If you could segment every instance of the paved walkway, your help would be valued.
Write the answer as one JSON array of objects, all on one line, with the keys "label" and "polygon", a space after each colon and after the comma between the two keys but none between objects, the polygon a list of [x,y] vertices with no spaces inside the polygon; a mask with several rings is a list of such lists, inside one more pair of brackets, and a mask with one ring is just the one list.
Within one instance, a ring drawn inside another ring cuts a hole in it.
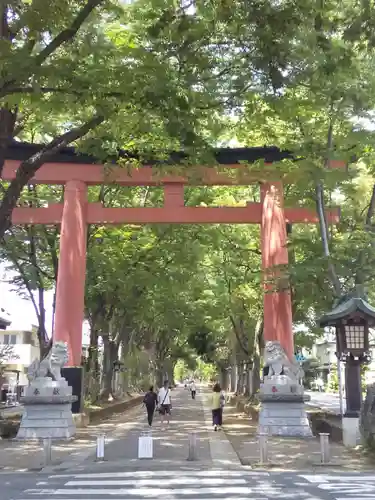
[{"label": "paved walkway", "polygon": [[[78,429],[74,440],[66,441],[54,442],[52,448],[52,456],[53,464],[57,465],[69,462],[81,461],[82,458],[92,453],[95,448],[97,434],[100,433],[110,434],[127,425],[128,421],[138,417],[139,411],[139,407],[135,407],[120,415],[115,415],[103,422],[92,424],[87,427],[82,429]],[[20,472],[35,471],[41,470],[45,466],[44,457],[44,453],[42,447],[38,442],[32,441],[26,442],[6,439],[0,440],[0,471],[3,473],[14,471]]]},{"label": "paved walkway", "polygon": [[[211,413],[205,402],[207,398],[207,391],[198,391],[194,401],[191,397],[190,391],[179,388],[171,391],[172,405],[172,414],[170,424],[162,426],[159,416],[156,412],[151,432],[153,439],[153,455],[152,466],[157,467],[161,462],[174,464],[178,463],[186,465],[189,453],[189,434],[195,432],[197,441],[196,455],[199,463],[212,464],[216,460],[228,461],[228,452],[233,454],[232,460],[238,461],[237,455],[233,451],[225,435],[215,436],[211,428]],[[145,431],[149,431],[145,410],[141,407],[133,419],[128,421],[126,425],[122,425],[111,437],[106,439],[105,456],[105,463],[102,467],[122,464],[129,466],[144,466],[144,462],[138,460],[138,437]],[[85,459],[84,467],[96,458],[93,453]]]},{"label": "paved walkway", "polygon": [[[207,404],[208,389],[198,390],[196,401],[191,399],[190,392],[181,388],[172,391],[173,406],[171,424],[164,431],[161,427],[159,416],[156,415],[152,432],[154,447],[153,460],[138,460],[138,438],[142,432],[148,428],[144,409],[140,405],[99,425],[79,430],[77,437],[72,443],[53,444],[53,465],[43,468],[44,472],[52,473],[63,472],[82,472],[93,467],[100,472],[110,471],[114,468],[133,470],[182,468],[223,467],[227,470],[240,468],[244,466],[259,467],[259,448],[256,435],[257,425],[233,407],[226,406],[224,416],[224,432],[213,432],[211,425],[211,412]],[[269,441],[269,453],[271,470],[288,471],[301,471],[321,473],[332,470],[343,471],[361,471],[374,470],[374,465],[366,461],[362,454],[348,451],[341,445],[332,444],[332,465],[320,466],[319,442],[315,439],[308,440],[272,438]],[[4,472],[12,470],[40,470],[44,465],[43,452],[36,443],[23,443],[0,440],[0,468]],[[106,434],[105,462],[96,462],[96,436],[100,433]],[[190,432],[196,432],[198,461],[188,462],[188,440]]]},{"label": "paved walkway", "polygon": [[[188,458],[188,447],[189,433],[196,432],[197,438],[197,454],[201,461],[211,461],[208,434],[204,424],[204,414],[200,394],[193,401],[189,391],[181,389],[171,390],[172,408],[172,417],[169,426],[162,427],[159,414],[155,414],[152,430],[153,442],[153,455],[155,460],[165,460],[182,461]],[[111,440],[105,448],[105,458],[107,462],[137,460],[138,454],[138,438],[143,431],[149,431],[146,413],[142,407],[138,420],[129,423],[125,436]]]},{"label": "paved walkway", "polygon": [[[153,439],[153,460],[138,460],[138,438],[145,431],[149,431],[145,409],[140,406],[132,416],[118,426],[105,440],[105,462],[97,462],[96,457],[96,450],[93,448],[76,456],[73,463],[68,460],[57,467],[47,468],[50,472],[58,470],[83,470],[95,464],[99,470],[111,469],[115,467],[124,467],[136,469],[167,467],[208,466],[206,467],[219,466],[234,467],[241,466],[239,459],[224,432],[214,432],[211,423],[211,411],[207,402],[209,392],[206,388],[198,391],[194,401],[191,397],[190,391],[179,388],[172,390],[171,396],[173,405],[171,421],[169,425],[161,426],[160,416],[156,414],[151,432]],[[189,449],[189,435],[193,431],[196,435],[196,461],[188,461]]]},{"label": "paved walkway", "polygon": [[[317,438],[306,439],[273,437],[268,439],[268,452],[270,464],[268,465],[272,470],[289,471],[315,471],[318,475],[330,470],[345,471],[346,475],[350,471],[374,471],[374,463],[366,459],[362,451],[358,450],[349,451],[342,445],[338,443],[330,443],[331,459],[331,464],[321,466],[320,453],[320,444]],[[227,436],[243,465],[259,467],[259,446],[257,436],[257,423],[251,420],[249,416],[239,411],[233,406],[228,405],[224,412],[224,428]]]}]

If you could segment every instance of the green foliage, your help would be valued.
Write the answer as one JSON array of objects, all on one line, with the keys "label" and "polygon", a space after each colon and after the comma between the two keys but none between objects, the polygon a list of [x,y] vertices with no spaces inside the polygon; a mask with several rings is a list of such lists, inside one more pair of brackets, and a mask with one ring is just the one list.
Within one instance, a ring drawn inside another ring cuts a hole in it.
[{"label": "green foliage", "polygon": [[[358,284],[367,286],[371,295],[374,288],[374,275],[373,186],[375,182],[373,165],[375,138],[373,127],[369,126],[375,103],[375,81],[372,69],[374,58],[373,44],[365,40],[370,36],[364,23],[355,20],[364,19],[365,15],[357,2],[347,1],[339,10],[334,2],[325,2],[321,8],[314,4],[304,6],[305,24],[295,31],[288,55],[290,63],[285,69],[282,90],[265,92],[262,88],[249,91],[244,100],[244,105],[231,122],[240,143],[246,145],[276,144],[282,148],[293,152],[298,161],[285,161],[270,167],[281,172],[294,183],[285,187],[286,206],[303,206],[318,211],[319,228],[294,225],[289,243],[290,267],[295,321],[308,326],[310,331],[317,334],[316,319],[331,306],[336,298],[354,289]],[[323,216],[324,209],[337,203],[342,207],[340,223],[336,226],[327,222]],[[338,159],[351,162],[348,171],[329,168],[332,160]]]},{"label": "green foliage", "polygon": [[329,382],[327,388],[328,391],[337,393],[339,390],[339,383],[338,378],[337,367],[335,366],[331,368],[329,376]]},{"label": "green foliage", "polygon": [[196,376],[203,381],[209,382],[216,379],[217,377],[217,367],[213,364],[204,362],[203,360],[198,358],[197,363],[197,367],[195,371]]},{"label": "green foliage", "polygon": [[208,360],[212,360],[215,354],[216,346],[215,336],[207,327],[203,326],[196,331],[189,334],[188,339],[189,344],[196,352],[200,356],[204,359]]},{"label": "green foliage", "polygon": [[308,358],[302,363],[302,367],[304,371],[304,378],[303,382],[305,387],[308,388],[313,388],[313,382],[317,379],[318,373],[318,369],[320,365],[319,361],[315,358]]},{"label": "green foliage", "polygon": [[183,360],[178,360],[175,366],[174,373],[174,379],[179,382],[181,382],[185,380],[188,376],[190,372],[188,367],[185,361]]},{"label": "green foliage", "polygon": [[[138,153],[140,164],[149,155],[163,160],[170,150],[184,150],[189,156],[186,165],[164,167],[161,171],[185,172],[191,179],[198,174],[188,165],[212,161],[212,145],[238,143],[251,146],[271,144],[293,151],[299,162],[289,160],[266,167],[285,177],[285,205],[315,209],[337,204],[342,207],[340,224],[327,226],[320,215],[319,226],[293,225],[288,244],[296,346],[310,347],[317,334],[316,318],[326,311],[337,296],[365,284],[371,300],[375,300],[374,273],[375,265],[373,212],[375,207],[374,132],[368,125],[374,111],[374,13],[362,2],[310,2],[270,1],[240,2],[236,0],[196,2],[194,11],[171,1],[137,0],[130,5],[112,1],[53,0],[7,4],[0,42],[0,171],[3,165],[2,152],[12,139],[46,143],[48,152],[70,144],[105,161],[117,157],[119,148]],[[95,348],[101,336],[112,360],[122,345],[125,360],[136,359],[134,370],[149,379],[176,366],[200,370],[209,378],[216,368],[257,355],[255,331],[262,317],[261,261],[258,227],[246,225],[168,226],[126,226],[118,227],[89,227],[86,292],[86,314],[92,330],[91,363],[98,354]],[[25,284],[31,292],[53,288],[57,273],[58,229],[29,227],[8,230],[0,254],[16,272],[15,285]],[[18,201],[34,207],[61,200],[62,190],[54,187],[23,188],[47,156],[22,164],[16,183],[3,183],[0,198],[0,237],[5,234],[11,211]],[[112,185],[88,190],[90,201],[101,202],[107,207],[162,206],[163,198],[161,188],[124,188]],[[186,206],[242,206],[248,201],[259,201],[259,190],[257,185],[246,187],[185,188]],[[355,159],[346,172],[328,168],[331,159],[351,160]],[[41,332],[43,328],[43,300],[36,307]],[[248,169],[264,168],[262,161]],[[65,31],[73,24],[78,29]]]}]

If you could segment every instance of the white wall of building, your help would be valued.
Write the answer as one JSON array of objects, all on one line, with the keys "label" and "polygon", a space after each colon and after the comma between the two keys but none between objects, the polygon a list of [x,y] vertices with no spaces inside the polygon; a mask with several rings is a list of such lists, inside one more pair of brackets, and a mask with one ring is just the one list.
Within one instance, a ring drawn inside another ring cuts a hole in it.
[{"label": "white wall of building", "polygon": [[[17,372],[19,372],[19,385],[27,385],[28,382],[26,374],[28,366],[37,358],[39,358],[39,348],[37,336],[35,330],[6,330],[4,331],[0,331],[0,358],[0,362],[4,369],[5,375],[11,385],[15,384],[17,377]],[[9,351],[4,347],[8,345],[10,346]],[[3,348],[3,355],[1,355],[1,351]]]}]

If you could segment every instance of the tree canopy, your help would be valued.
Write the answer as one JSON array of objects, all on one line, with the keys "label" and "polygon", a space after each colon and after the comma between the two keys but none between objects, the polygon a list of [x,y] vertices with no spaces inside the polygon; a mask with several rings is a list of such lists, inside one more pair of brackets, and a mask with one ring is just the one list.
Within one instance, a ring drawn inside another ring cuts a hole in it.
[{"label": "tree canopy", "polygon": [[[162,160],[172,151],[184,151],[190,162],[212,163],[212,148],[221,145],[254,146],[273,145],[293,153],[293,158],[270,165],[285,182],[285,205],[308,207],[317,211],[320,224],[288,226],[289,275],[292,295],[296,346],[310,346],[320,332],[315,320],[343,294],[361,288],[374,301],[374,216],[375,202],[374,139],[375,80],[373,75],[375,14],[367,1],[318,2],[213,0],[186,2],[139,0],[130,3],[94,0],[1,2],[0,13],[0,179],[9,145],[15,140],[40,144],[40,151],[20,163],[15,180],[0,183],[0,221],[1,257],[16,274],[13,285],[27,292],[35,307],[41,346],[47,344],[43,291],[55,288],[58,266],[59,227],[11,227],[11,211],[19,204],[36,207],[63,200],[63,187],[30,185],[33,175],[52,155],[68,145],[93,155],[102,163],[115,159],[126,168],[119,151],[136,154],[140,165],[151,156]],[[103,341],[107,376],[103,378],[102,394],[110,393],[113,363],[119,356],[147,377],[151,372],[160,380],[166,371],[171,374],[179,359],[192,372],[201,362],[222,371],[237,363],[251,363],[258,368],[262,342],[262,283],[259,227],[247,225],[133,226],[89,227],[85,313],[90,326],[91,336],[88,364],[95,374],[99,365],[98,346]],[[237,206],[260,199],[258,186],[185,188],[185,206]],[[161,188],[109,186],[89,187],[90,201],[100,201],[106,206],[161,206],[163,200]],[[341,208],[340,224],[328,224],[324,209],[337,205]],[[332,168],[335,160],[345,161],[346,168]],[[260,161],[247,169],[263,167]]]}]

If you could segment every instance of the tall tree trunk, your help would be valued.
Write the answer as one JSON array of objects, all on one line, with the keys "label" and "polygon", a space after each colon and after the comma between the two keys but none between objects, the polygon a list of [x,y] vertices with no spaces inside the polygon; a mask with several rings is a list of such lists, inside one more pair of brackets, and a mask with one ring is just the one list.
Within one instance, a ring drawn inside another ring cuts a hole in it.
[{"label": "tall tree trunk", "polygon": [[[16,110],[13,111],[6,106],[0,108],[0,179],[4,167],[5,161],[5,157],[6,151],[13,138],[17,116]],[[1,4],[0,9],[1,11]]]},{"label": "tall tree trunk", "polygon": [[[316,202],[316,206],[318,217],[323,250],[323,253],[327,261],[328,272],[334,293],[336,297],[340,297],[342,292],[342,288],[333,262],[331,256],[329,243],[330,237],[329,228],[325,211],[324,188],[322,180],[318,180],[315,187]],[[329,170],[330,167],[330,160],[334,145],[333,144],[333,122],[331,121],[328,129],[327,136],[326,159],[325,157],[324,167]],[[333,109],[333,102],[330,108]]]},{"label": "tall tree trunk", "polygon": [[252,359],[244,364],[244,378],[243,391],[244,395],[249,396],[250,396],[251,390],[251,370],[250,366],[252,365]]},{"label": "tall tree trunk", "polygon": [[98,354],[98,339],[99,335],[95,325],[91,324],[90,327],[90,343],[88,351],[87,370],[87,395],[93,403],[98,400],[100,391],[100,370]]},{"label": "tall tree trunk", "polygon": [[175,369],[177,361],[173,361],[172,363],[171,361],[171,378],[170,378],[172,386],[175,385],[175,376],[174,378]]},{"label": "tall tree trunk", "polygon": [[322,182],[319,182],[316,186],[316,204],[319,222],[323,251],[325,257],[327,261],[328,271],[333,290],[336,297],[340,297],[341,293],[341,285],[338,277],[336,271],[334,264],[332,261],[329,245],[329,235],[327,222],[325,214],[324,191]]},{"label": "tall tree trunk", "polygon": [[261,380],[260,365],[261,367],[261,351],[263,343],[263,331],[264,323],[263,319],[259,319],[257,323],[254,338],[253,361],[253,365],[251,373],[252,380],[251,381],[251,391],[250,396],[254,396],[258,392],[259,392]]},{"label": "tall tree trunk", "polygon": [[[365,267],[366,261],[366,249],[362,249],[359,253],[357,260],[358,264],[356,267],[355,283],[357,291],[362,297],[365,293],[365,283],[367,278],[366,273]],[[375,209],[375,185],[374,183],[372,190],[370,201],[366,214],[364,227],[366,232],[373,233],[374,229],[372,223],[372,221]],[[372,241],[372,248],[374,249],[375,245],[374,241]]]},{"label": "tall tree trunk", "polygon": [[103,367],[102,386],[100,394],[100,399],[104,401],[109,399],[109,397],[114,395],[113,392],[113,385],[114,363],[116,361],[118,354],[119,345],[115,340],[110,339],[108,335],[103,335],[103,348],[104,346],[103,355]]},{"label": "tall tree trunk", "polygon": [[155,363],[156,370],[155,372],[156,384],[158,387],[162,387],[164,380],[164,364],[162,359],[158,358]]}]

